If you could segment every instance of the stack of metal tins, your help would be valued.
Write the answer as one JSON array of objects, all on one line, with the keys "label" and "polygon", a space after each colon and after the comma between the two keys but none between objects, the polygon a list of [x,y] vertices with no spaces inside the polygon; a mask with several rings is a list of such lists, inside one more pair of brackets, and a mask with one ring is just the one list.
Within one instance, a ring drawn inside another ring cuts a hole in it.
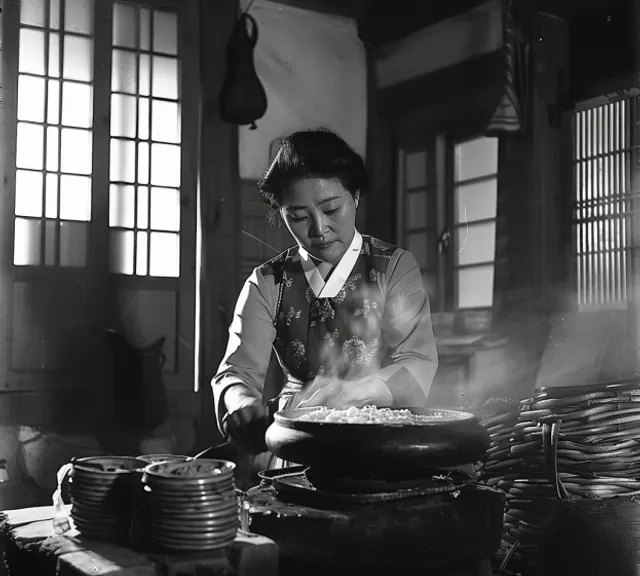
[{"label": "stack of metal tins", "polygon": [[145,544],[155,550],[176,553],[185,552],[201,552],[219,549],[230,545],[236,538],[239,523],[238,516],[238,501],[234,478],[235,464],[226,460],[199,459],[184,462],[168,461],[151,464],[145,468],[142,480],[143,486],[141,505]]},{"label": "stack of metal tins", "polygon": [[130,457],[112,457],[107,456],[82,458],[73,461],[69,488],[72,504],[71,517],[77,530],[84,536],[93,540],[124,543],[128,542],[134,508],[135,493],[139,486],[142,471],[146,465],[145,461]]}]

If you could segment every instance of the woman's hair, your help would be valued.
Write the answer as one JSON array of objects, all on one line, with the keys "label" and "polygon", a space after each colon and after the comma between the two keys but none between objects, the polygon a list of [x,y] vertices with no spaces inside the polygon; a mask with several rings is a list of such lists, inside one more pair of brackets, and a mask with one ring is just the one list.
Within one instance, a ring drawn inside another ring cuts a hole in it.
[{"label": "woman's hair", "polygon": [[284,139],[272,163],[258,182],[258,186],[262,199],[274,209],[279,211],[287,186],[294,181],[309,178],[321,178],[338,180],[354,197],[359,193],[364,194],[369,186],[369,175],[362,158],[338,135],[326,129],[318,129],[293,133]]}]

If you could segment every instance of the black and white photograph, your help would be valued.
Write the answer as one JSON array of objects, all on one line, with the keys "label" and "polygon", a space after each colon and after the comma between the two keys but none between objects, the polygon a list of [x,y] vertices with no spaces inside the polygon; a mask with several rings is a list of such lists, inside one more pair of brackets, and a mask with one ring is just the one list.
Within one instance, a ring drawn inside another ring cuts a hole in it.
[{"label": "black and white photograph", "polygon": [[640,576],[640,0],[16,0],[0,0],[0,576]]}]

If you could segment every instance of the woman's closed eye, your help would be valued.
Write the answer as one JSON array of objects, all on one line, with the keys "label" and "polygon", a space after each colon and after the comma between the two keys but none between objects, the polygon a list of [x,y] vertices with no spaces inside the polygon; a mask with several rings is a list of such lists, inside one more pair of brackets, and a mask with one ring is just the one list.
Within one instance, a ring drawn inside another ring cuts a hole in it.
[{"label": "woman's closed eye", "polygon": [[[306,215],[297,216],[293,215],[289,215],[290,220],[294,222],[299,222],[303,221],[308,218],[307,217]],[[330,215],[334,214],[338,212],[340,208],[334,208],[336,209],[332,209],[323,211],[324,215]]]}]

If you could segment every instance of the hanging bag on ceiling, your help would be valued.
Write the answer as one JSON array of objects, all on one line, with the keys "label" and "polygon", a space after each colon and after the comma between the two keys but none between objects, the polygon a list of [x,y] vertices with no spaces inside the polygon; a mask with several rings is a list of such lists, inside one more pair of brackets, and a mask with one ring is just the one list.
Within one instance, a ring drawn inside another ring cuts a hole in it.
[{"label": "hanging bag on ceiling", "polygon": [[241,125],[250,125],[252,130],[256,128],[255,121],[263,117],[267,109],[267,95],[257,74],[253,56],[258,37],[258,28],[255,19],[245,12],[240,17],[235,26],[227,47],[227,54],[226,71],[220,96],[220,116],[227,123]]}]

